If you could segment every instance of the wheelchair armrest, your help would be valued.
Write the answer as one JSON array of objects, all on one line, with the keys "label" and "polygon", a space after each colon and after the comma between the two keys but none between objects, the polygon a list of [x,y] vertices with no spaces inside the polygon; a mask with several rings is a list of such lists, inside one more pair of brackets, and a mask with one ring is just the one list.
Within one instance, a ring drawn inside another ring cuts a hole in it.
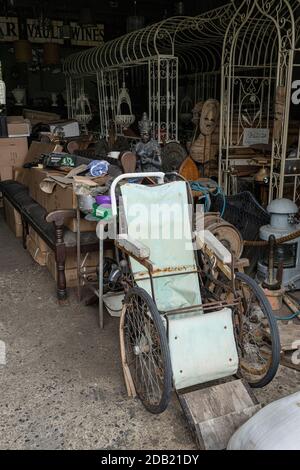
[{"label": "wheelchair armrest", "polygon": [[232,261],[232,255],[222,243],[208,230],[205,230],[201,232],[195,232],[197,247],[199,249],[205,250],[214,255],[224,264],[230,264]]},{"label": "wheelchair armrest", "polygon": [[147,268],[149,272],[153,272],[153,263],[149,260],[150,254],[150,249],[145,245],[139,241],[132,238],[127,234],[119,235],[115,242],[116,247],[118,248]]},{"label": "wheelchair armrest", "polygon": [[127,234],[119,235],[119,236],[117,240],[117,243],[120,248],[123,248],[129,253],[140,259],[148,259],[150,256],[150,251],[149,247],[148,247],[139,241],[135,239],[134,239]]}]

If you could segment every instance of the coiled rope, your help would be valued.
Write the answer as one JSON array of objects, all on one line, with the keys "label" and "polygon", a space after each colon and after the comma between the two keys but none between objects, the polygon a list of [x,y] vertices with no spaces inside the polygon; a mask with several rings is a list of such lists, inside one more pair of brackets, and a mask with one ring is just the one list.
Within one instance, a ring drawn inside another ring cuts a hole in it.
[{"label": "coiled rope", "polygon": [[204,195],[199,197],[199,201],[204,200],[204,210],[205,212],[209,212],[211,205],[211,201],[210,196],[217,197],[219,194],[222,198],[222,211],[221,209],[220,214],[221,218],[224,214],[226,205],[226,199],[221,187],[216,184],[215,186],[215,190],[213,193],[210,188],[201,184],[200,182],[196,181],[190,181],[189,183],[192,190],[193,191],[198,192],[202,192],[203,194]]},{"label": "coiled rope", "polygon": [[[297,230],[297,231],[283,237],[279,238],[276,239],[276,245],[285,243],[286,242],[291,241],[299,237],[300,237],[300,230]],[[247,246],[255,246],[259,247],[268,246],[270,242],[261,240],[258,241],[244,240],[244,245]]]}]

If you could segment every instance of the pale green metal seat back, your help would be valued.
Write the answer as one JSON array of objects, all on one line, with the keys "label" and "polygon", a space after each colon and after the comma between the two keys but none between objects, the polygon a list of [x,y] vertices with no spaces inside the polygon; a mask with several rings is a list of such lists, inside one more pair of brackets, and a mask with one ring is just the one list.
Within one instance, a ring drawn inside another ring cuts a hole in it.
[{"label": "pale green metal seat back", "polygon": [[[182,181],[155,186],[147,186],[139,184],[128,183],[121,186],[128,235],[150,248],[150,259],[155,267],[153,275],[155,300],[159,311],[165,311],[202,304],[195,256],[193,249],[186,183]],[[131,264],[134,277],[138,285],[143,288],[151,295],[151,287],[148,272],[141,264],[131,258]]]}]

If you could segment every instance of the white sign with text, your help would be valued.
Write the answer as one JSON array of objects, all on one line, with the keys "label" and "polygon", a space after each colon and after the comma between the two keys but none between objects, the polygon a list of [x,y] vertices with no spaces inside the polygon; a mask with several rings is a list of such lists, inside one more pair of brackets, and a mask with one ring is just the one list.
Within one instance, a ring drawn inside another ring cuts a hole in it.
[{"label": "white sign with text", "polygon": [[268,144],[269,142],[269,129],[265,128],[246,128],[244,129],[243,142],[243,146],[244,146],[248,147],[252,145],[263,144]]}]

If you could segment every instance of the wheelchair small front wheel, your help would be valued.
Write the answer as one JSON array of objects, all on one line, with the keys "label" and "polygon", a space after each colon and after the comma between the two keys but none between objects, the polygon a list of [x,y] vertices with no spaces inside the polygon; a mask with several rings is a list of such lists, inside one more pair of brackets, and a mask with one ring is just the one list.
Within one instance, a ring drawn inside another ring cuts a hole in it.
[{"label": "wheelchair small front wheel", "polygon": [[129,368],[136,392],[138,396],[147,410],[155,414],[162,413],[167,407],[170,400],[172,388],[172,374],[170,354],[165,326],[154,302],[148,293],[143,288],[135,287],[128,291],[125,297],[124,304],[124,325],[121,331],[121,341],[125,345],[126,363]]}]

